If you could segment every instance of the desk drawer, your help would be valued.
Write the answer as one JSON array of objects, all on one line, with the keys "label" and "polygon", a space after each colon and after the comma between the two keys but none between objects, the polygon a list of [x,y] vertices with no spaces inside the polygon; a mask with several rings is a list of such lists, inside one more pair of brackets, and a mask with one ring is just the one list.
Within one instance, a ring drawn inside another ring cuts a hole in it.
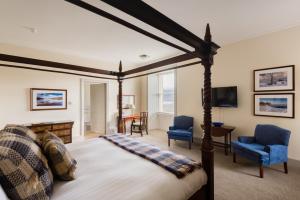
[{"label": "desk drawer", "polygon": [[65,130],[55,130],[57,131],[53,130],[55,131],[51,131],[55,134],[60,137],[63,136],[70,136],[71,134],[71,130],[69,129]]},{"label": "desk drawer", "polygon": [[41,126],[31,127],[30,129],[34,132],[38,134],[38,133],[42,133],[47,130],[51,131],[52,128],[50,124],[49,126]]},{"label": "desk drawer", "polygon": [[57,124],[53,125],[53,130],[70,129],[72,128],[72,124],[68,123],[65,124]]}]

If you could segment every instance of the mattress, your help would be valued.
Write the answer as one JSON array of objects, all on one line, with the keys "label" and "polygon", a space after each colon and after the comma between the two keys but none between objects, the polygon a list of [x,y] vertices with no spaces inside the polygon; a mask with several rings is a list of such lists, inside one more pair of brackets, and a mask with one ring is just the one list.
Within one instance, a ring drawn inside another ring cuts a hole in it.
[{"label": "mattress", "polygon": [[55,181],[54,190],[51,200],[100,200],[160,200],[184,200],[189,198],[207,182],[207,176],[203,169],[198,169],[181,179],[179,179],[173,174],[153,163],[138,156],[126,151],[103,139],[99,138],[95,138],[76,143],[68,144],[67,147],[70,151],[72,155],[77,161],[76,179],[72,181]]}]

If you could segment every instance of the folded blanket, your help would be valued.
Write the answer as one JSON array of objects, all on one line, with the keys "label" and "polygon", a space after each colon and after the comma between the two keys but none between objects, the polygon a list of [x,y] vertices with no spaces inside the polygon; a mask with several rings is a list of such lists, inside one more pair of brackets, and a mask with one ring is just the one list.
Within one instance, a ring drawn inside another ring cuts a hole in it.
[{"label": "folded blanket", "polygon": [[141,142],[123,135],[117,134],[112,134],[101,137],[105,139],[130,152],[148,160],[149,160],[158,165],[162,167],[168,171],[174,174],[179,178],[183,178],[183,177],[197,168],[201,168],[201,163],[196,162],[184,156],[176,154],[170,151],[164,151],[159,149],[159,148],[152,145]]}]

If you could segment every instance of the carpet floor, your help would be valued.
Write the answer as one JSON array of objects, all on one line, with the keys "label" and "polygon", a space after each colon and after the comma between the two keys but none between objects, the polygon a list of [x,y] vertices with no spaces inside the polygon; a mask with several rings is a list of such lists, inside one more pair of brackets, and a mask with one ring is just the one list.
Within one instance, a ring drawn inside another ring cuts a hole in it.
[{"label": "carpet floor", "polygon": [[[288,162],[289,174],[284,173],[283,165],[276,165],[264,169],[264,179],[259,178],[259,167],[253,163],[239,157],[237,157],[237,163],[233,163],[232,158],[232,154],[225,156],[223,149],[219,149],[217,148],[215,152],[215,199],[218,200],[290,200],[296,200],[300,199],[300,161],[291,160]],[[166,133],[162,131],[154,130],[149,133],[150,134],[142,137],[138,134],[134,134],[132,137],[160,147],[160,148],[169,150],[189,157],[200,162],[201,156],[200,146],[194,143],[191,150],[189,150],[187,142],[173,140],[170,147],[168,147]]]}]

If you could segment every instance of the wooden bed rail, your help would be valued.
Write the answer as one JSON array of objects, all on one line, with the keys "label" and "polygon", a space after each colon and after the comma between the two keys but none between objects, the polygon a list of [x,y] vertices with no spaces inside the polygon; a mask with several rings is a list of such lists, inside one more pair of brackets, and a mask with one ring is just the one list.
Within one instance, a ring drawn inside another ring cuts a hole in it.
[{"label": "wooden bed rail", "polygon": [[192,47],[197,48],[204,46],[204,41],[200,38],[177,23],[161,13],[150,6],[146,3],[140,0],[121,1],[119,0],[101,0],[104,2],[128,14],[132,16],[169,35],[179,40]]},{"label": "wooden bed rail", "polygon": [[[187,53],[190,53],[191,51],[185,48],[179,46],[153,34],[134,25],[124,20],[109,13],[108,13],[101,9],[87,3],[83,1],[77,0],[64,0],[70,3],[85,9],[96,14],[106,18],[110,20],[120,24],[140,33],[145,35],[146,36],[156,40],[160,42]],[[128,2],[129,1],[125,2],[128,3]]]},{"label": "wooden bed rail", "polygon": [[198,58],[198,53],[196,52],[191,52],[193,53],[188,53],[177,56],[167,59],[160,61],[147,65],[143,66],[130,70],[124,72],[124,74],[125,76],[138,73],[145,71],[146,71],[162,67],[168,65],[177,63],[189,60],[196,58]]},{"label": "wooden bed rail", "polygon": [[41,71],[45,72],[56,73],[72,75],[84,77],[95,78],[100,79],[117,80],[117,78],[111,77],[107,77],[96,75],[92,75],[80,73],[71,72],[65,71],[61,71],[49,69],[36,68],[27,66],[14,65],[10,64],[0,64],[0,67],[12,68],[21,69],[37,71]]},{"label": "wooden bed rail", "polygon": [[61,69],[78,71],[83,72],[93,73],[107,75],[115,75],[116,72],[105,70],[94,68],[87,67],[76,65],[68,64],[57,62],[50,61],[32,58],[17,56],[5,54],[0,54],[0,60],[2,61],[18,63],[34,65],[38,66],[42,66],[56,68]]},{"label": "wooden bed rail", "polygon": [[118,133],[122,133],[123,132],[122,128],[123,130],[123,116],[122,118],[123,113],[121,112],[123,112],[122,107],[123,101],[122,103],[123,97],[122,99],[123,94],[122,87],[123,80],[122,71],[122,63],[120,60],[119,67],[119,75],[117,81],[118,79],[118,123],[117,125],[118,129]]},{"label": "wooden bed rail", "polygon": [[204,135],[201,148],[202,152],[202,163],[203,167],[206,172],[208,177],[207,190],[207,196],[210,200],[214,200],[214,148],[212,143],[211,128],[211,108],[212,110],[211,103],[211,67],[213,64],[213,58],[215,51],[210,48],[211,38],[210,28],[207,24],[206,30],[205,37],[204,41],[208,44],[206,51],[205,58],[202,59],[202,64],[204,67],[204,123]]},{"label": "wooden bed rail", "polygon": [[167,69],[158,70],[151,72],[140,74],[133,76],[125,77],[124,80],[129,79],[136,78],[149,75],[158,73],[166,71],[174,70],[190,66],[198,64],[201,64],[201,61],[197,61],[193,62],[177,66],[173,67],[165,68]]}]

